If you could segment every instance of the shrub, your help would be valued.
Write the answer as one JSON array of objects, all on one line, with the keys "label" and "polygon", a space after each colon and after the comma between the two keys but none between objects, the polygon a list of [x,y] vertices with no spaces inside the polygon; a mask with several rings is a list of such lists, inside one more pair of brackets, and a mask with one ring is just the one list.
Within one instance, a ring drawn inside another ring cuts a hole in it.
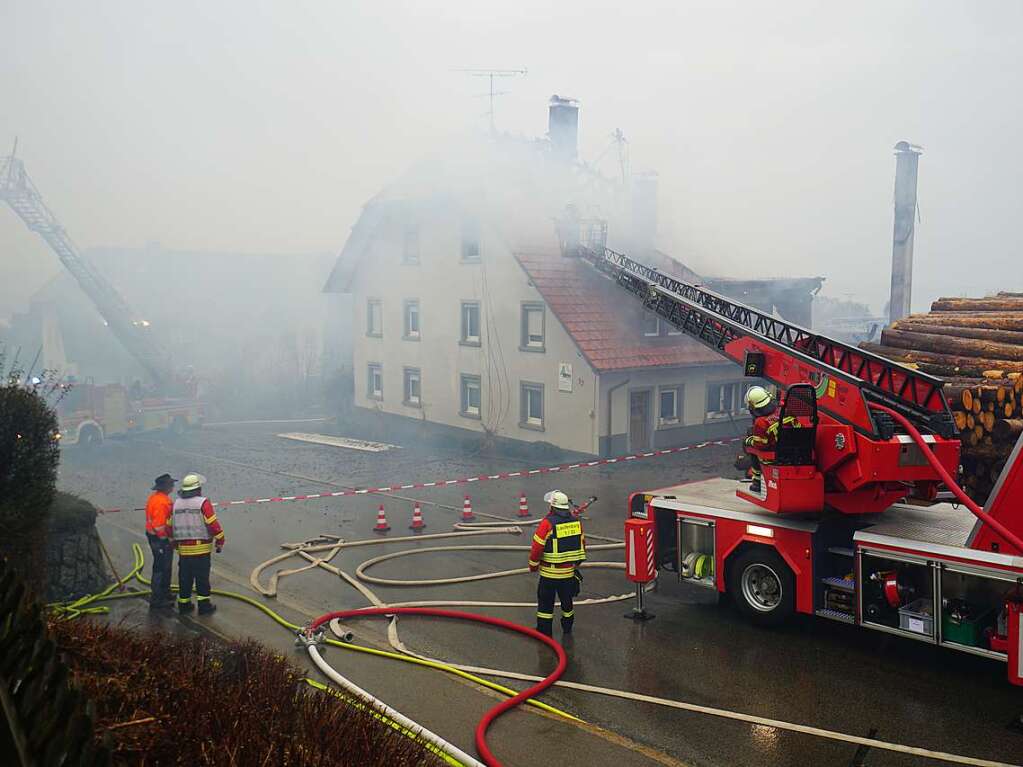
[{"label": "shrub", "polygon": [[[37,387],[20,385],[16,380],[8,379],[0,383],[0,554],[7,554],[15,565],[26,564],[37,554],[44,542],[48,512],[54,497],[59,457],[57,416]],[[40,574],[30,572],[31,568],[24,568],[25,574],[34,586],[40,583]]]},{"label": "shrub", "polygon": [[304,684],[302,672],[284,658],[253,642],[219,644],[206,639],[175,636],[154,632],[142,633],[87,620],[51,621],[50,630],[77,686],[95,706],[96,739],[107,737],[114,751],[114,764],[255,765],[288,765],[292,767],[422,767],[442,764],[419,741],[404,737],[364,708],[360,709]]}]

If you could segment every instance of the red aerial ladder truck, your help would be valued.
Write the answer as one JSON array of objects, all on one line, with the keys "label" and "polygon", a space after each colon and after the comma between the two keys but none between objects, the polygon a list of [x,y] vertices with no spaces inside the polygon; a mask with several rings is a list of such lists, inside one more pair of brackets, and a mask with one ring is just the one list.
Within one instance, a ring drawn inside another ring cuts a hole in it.
[{"label": "red aerial ladder truck", "polygon": [[[783,391],[777,447],[772,463],[765,465],[761,494],[727,479],[706,480],[631,494],[625,527],[627,575],[637,586],[637,618],[643,618],[642,585],[656,579],[658,569],[672,571],[683,581],[729,594],[739,610],[758,623],[776,624],[798,611],[1007,662],[1009,681],[1023,686],[1023,437],[1015,447],[985,508],[978,507],[955,483],[960,447],[940,380],[822,336],[693,284],[684,283],[609,249],[599,242],[586,245],[569,242],[564,255],[583,259],[642,301],[645,308],[743,367],[745,375]],[[937,502],[942,486],[956,502]]]},{"label": "red aerial ladder truck", "polygon": [[75,382],[73,391],[57,405],[63,444],[94,445],[107,437],[129,433],[167,429],[176,432],[201,424],[203,408],[196,398],[195,379],[175,375],[170,364],[170,355],[153,336],[149,321],[135,315],[124,299],[96,268],[81,254],[53,212],[47,207],[16,152],[16,145],[10,156],[0,158],[0,195],[31,231],[38,233],[53,251],[97,309],[106,324],[125,349],[138,361],[152,381],[151,392],[130,390],[119,384],[96,385],[90,382]]}]

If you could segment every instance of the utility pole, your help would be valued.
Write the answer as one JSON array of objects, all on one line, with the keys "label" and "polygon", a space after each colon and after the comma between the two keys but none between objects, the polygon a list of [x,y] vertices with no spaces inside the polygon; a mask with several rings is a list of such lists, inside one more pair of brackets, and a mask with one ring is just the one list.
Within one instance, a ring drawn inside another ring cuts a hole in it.
[{"label": "utility pole", "polygon": [[513,77],[528,74],[528,69],[482,69],[462,68],[456,70],[474,77],[483,77],[489,79],[489,93],[479,95],[489,96],[489,108],[487,114],[490,126],[490,131],[492,135],[496,133],[495,111],[494,100],[496,96],[507,95],[510,91],[501,91],[495,90],[495,78]]},{"label": "utility pole", "polygon": [[892,323],[909,315],[911,310],[912,268],[915,227],[917,211],[917,191],[918,161],[922,148],[901,140],[894,146],[897,163],[894,196],[894,220],[892,262],[889,313],[889,322]]}]

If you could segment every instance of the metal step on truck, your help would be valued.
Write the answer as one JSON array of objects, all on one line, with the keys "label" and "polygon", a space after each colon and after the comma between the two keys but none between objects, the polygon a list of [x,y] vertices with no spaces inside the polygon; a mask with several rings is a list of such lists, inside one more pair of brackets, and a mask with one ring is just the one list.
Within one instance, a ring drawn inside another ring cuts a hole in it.
[{"label": "metal step on truck", "polygon": [[1006,662],[1010,682],[1023,686],[1023,439],[1016,445],[985,508],[979,507],[958,485],[960,443],[941,380],[832,339],[638,263],[606,247],[601,239],[562,236],[563,256],[581,259],[642,302],[645,309],[740,365],[751,383],[776,389],[780,406],[772,416],[777,439],[767,448],[749,447],[762,460],[763,480],[752,485],[717,479],[633,493],[625,526],[627,575],[637,586],[636,618],[643,618],[643,587],[666,569],[684,581],[729,594],[739,609],[757,623],[776,624],[798,612],[861,626]]}]

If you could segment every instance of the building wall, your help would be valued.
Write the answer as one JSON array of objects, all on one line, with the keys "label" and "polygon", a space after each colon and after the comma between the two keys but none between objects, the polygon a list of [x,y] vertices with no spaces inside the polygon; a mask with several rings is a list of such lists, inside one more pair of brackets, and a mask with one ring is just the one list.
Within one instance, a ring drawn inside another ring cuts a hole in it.
[{"label": "building wall", "polygon": [[[630,371],[601,375],[599,384],[600,438],[598,447],[601,455],[609,455],[681,445],[708,439],[719,439],[744,434],[750,420],[741,401],[741,393],[754,382],[743,379],[740,366],[724,362],[719,366],[697,366]],[[630,437],[631,393],[649,391],[647,428],[648,440],[646,445],[634,444]],[[707,414],[708,386],[738,382],[732,416]],[[662,422],[659,417],[659,394],[666,388],[681,389],[679,418],[675,421]],[[610,417],[608,412],[610,395]]]},{"label": "building wall", "polygon": [[[482,226],[481,263],[464,263],[461,258],[462,217],[445,206],[417,212],[397,206],[381,225],[357,268],[353,281],[355,406],[480,432],[490,430],[498,436],[531,442],[546,441],[568,450],[593,454],[599,449],[595,420],[596,377],[550,309],[545,310],[544,351],[520,351],[522,302],[544,303],[507,246],[492,229]],[[543,427],[531,427],[520,424],[520,383],[541,383],[544,391]],[[461,344],[461,302],[481,302],[480,346]],[[481,413],[478,419],[461,414],[461,374],[481,377]],[[422,406],[404,404],[404,368],[419,368],[421,374]],[[421,339],[403,340],[405,301],[419,300]],[[403,263],[407,223],[418,218],[419,265]],[[367,336],[367,303],[371,298],[382,301],[382,337]],[[369,363],[382,365],[383,399],[371,399],[368,390]],[[559,362],[571,365],[571,392],[559,391]]]}]

